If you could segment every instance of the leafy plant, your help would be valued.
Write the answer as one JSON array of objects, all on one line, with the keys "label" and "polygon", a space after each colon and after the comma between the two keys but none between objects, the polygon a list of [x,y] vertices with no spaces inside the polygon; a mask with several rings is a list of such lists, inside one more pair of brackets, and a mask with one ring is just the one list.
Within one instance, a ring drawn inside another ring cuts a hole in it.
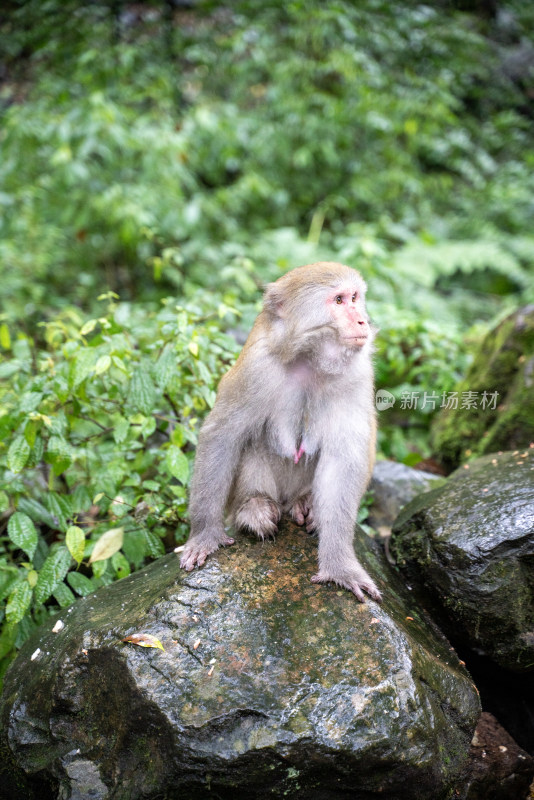
[{"label": "leafy plant", "polygon": [[[469,16],[427,6],[380,2],[320,4],[303,2],[263,4],[242,0],[222,15],[216,4],[203,0],[189,16],[172,21],[165,3],[151,2],[151,13],[133,8],[131,21],[122,18],[119,5],[31,0],[14,8],[2,25],[10,44],[11,70],[19,79],[3,88],[7,101],[1,128],[0,258],[6,266],[5,294],[10,315],[23,314],[28,323],[70,301],[89,307],[102,284],[126,298],[155,298],[184,289],[188,282],[215,287],[219,284],[218,266],[229,244],[250,258],[258,240],[288,226],[335,255],[335,241],[350,227],[362,234],[373,229],[387,251],[415,240],[414,265],[423,277],[435,273],[438,258],[444,272],[457,254],[463,270],[484,258],[504,271],[515,260],[505,238],[524,236],[530,225],[534,151],[532,131],[521,111],[522,93],[495,64],[495,48]],[[416,248],[421,241],[435,242],[434,255]],[[521,290],[524,282],[515,280],[509,291]]]},{"label": "leafy plant", "polygon": [[148,313],[127,304],[119,304],[107,293],[107,312],[84,322],[73,309],[44,324],[45,347],[36,347],[24,333],[17,333],[12,343],[4,327],[2,344],[6,353],[0,365],[3,382],[0,397],[0,506],[4,520],[0,551],[0,599],[4,623],[0,637],[0,661],[3,665],[42,617],[111,581],[124,576],[183,539],[187,530],[186,489],[200,420],[214,402],[216,381],[234,358],[237,345],[222,329],[222,320],[231,321],[238,313],[223,300],[198,295],[185,304],[167,298],[161,310]]}]

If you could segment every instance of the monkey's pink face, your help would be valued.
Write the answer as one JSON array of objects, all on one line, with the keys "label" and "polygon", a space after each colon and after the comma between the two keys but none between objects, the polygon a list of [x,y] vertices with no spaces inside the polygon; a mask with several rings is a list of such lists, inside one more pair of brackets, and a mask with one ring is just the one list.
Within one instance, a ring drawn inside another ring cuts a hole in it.
[{"label": "monkey's pink face", "polygon": [[337,287],[328,295],[327,306],[330,314],[337,328],[340,338],[348,344],[357,347],[363,346],[370,335],[370,329],[363,296],[360,289],[353,285],[345,285]]}]

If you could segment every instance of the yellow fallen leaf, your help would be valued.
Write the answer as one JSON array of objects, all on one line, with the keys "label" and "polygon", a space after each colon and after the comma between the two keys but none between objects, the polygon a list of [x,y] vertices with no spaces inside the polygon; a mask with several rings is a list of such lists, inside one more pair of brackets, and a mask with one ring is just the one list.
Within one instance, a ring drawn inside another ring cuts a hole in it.
[{"label": "yellow fallen leaf", "polygon": [[121,641],[134,644],[143,647],[158,648],[163,650],[165,649],[160,641],[155,637],[149,634],[133,634],[126,637]]}]

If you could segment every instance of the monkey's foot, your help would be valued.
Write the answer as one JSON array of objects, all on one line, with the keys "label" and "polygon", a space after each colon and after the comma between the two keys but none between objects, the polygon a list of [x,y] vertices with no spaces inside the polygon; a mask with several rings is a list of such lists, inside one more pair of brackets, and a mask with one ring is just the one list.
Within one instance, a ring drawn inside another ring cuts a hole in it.
[{"label": "monkey's foot", "polygon": [[235,518],[235,523],[238,528],[245,528],[255,532],[259,539],[263,540],[270,537],[274,538],[281,515],[280,505],[267,496],[255,496],[248,499],[239,509]]},{"label": "monkey's foot", "polygon": [[208,556],[219,548],[220,545],[226,546],[234,544],[235,540],[225,535],[221,536],[199,536],[189,540],[186,545],[180,561],[180,566],[187,571],[192,571],[195,566],[201,567],[205,562]]},{"label": "monkey's foot", "polygon": [[311,578],[313,583],[325,583],[332,582],[352,592],[361,603],[365,602],[364,590],[372,599],[380,603],[382,599],[381,594],[374,582],[366,572],[361,568],[353,572],[340,575],[330,575],[320,571]]},{"label": "monkey's foot", "polygon": [[290,512],[293,519],[297,525],[305,525],[308,533],[314,532],[316,525],[315,525],[312,501],[312,496],[310,492],[308,494],[298,499],[292,507]]}]

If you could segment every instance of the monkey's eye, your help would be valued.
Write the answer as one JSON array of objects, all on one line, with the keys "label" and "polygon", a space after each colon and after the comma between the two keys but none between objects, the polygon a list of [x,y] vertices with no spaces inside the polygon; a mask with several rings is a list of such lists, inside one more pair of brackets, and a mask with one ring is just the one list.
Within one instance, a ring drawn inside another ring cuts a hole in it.
[{"label": "monkey's eye", "polygon": [[353,303],[356,302],[357,298],[357,292],[355,292],[352,296],[351,300],[352,300]]},{"label": "monkey's eye", "polygon": [[337,295],[335,298],[336,305],[337,304],[342,304],[343,300],[343,298],[341,295]]}]

